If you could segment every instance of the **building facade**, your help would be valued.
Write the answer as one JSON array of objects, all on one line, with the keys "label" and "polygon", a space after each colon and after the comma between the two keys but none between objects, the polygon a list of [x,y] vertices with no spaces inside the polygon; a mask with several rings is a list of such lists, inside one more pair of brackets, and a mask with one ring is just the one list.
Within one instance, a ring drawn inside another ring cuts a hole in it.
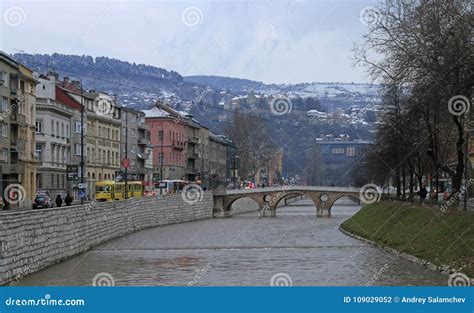
[{"label": "building facade", "polygon": [[[1,175],[2,180],[1,187],[4,205],[9,208],[30,206],[36,194],[36,163],[34,155],[35,129],[35,121],[36,83],[31,70],[11,58],[6,54],[0,51],[0,99],[1,121],[0,125]],[[20,197],[21,201],[7,201],[8,193],[4,190],[10,190],[10,186],[15,186],[13,184],[21,184]]]},{"label": "building facade", "polygon": [[[122,124],[121,141],[121,160],[128,159],[130,163],[130,166],[127,170],[127,176],[129,180],[137,180],[142,181],[146,186],[152,181],[152,174],[151,169],[146,167],[146,160],[152,156],[148,154],[147,148],[150,144],[150,133],[146,124],[145,123],[145,115],[143,112],[124,107],[120,107]],[[122,165],[121,170],[125,174],[125,169]]]},{"label": "building facade", "polygon": [[76,138],[72,138],[71,133],[74,123],[74,118],[80,112],[81,106],[63,90],[56,85],[57,74],[52,73],[45,75],[39,75],[38,78],[39,83],[36,88],[37,97],[36,102],[36,142],[35,144],[37,167],[36,183],[37,193],[47,193],[52,197],[60,194],[63,198],[68,192],[72,191],[73,187],[67,178],[67,166],[72,164],[71,153],[71,147],[81,142]]},{"label": "building facade", "polygon": [[186,134],[185,121],[180,120],[180,116],[174,116],[160,107],[156,107],[150,110],[144,111],[145,115],[145,122],[150,132],[150,139],[153,150],[153,181],[155,185],[161,180],[167,179],[176,180],[185,180],[186,156]]}]

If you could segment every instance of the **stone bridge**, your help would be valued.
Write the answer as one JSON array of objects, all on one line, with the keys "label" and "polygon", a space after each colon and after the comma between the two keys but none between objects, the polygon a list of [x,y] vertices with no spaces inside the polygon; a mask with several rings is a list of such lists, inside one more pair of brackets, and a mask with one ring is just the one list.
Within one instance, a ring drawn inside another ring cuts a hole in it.
[{"label": "stone bridge", "polygon": [[341,187],[324,187],[320,186],[316,187],[308,186],[285,186],[281,187],[275,187],[251,189],[233,190],[228,190],[214,193],[214,215],[219,216],[228,217],[232,216],[232,204],[239,199],[245,198],[249,198],[253,200],[259,205],[259,209],[262,217],[272,217],[276,216],[276,210],[280,202],[283,200],[299,196],[304,196],[312,200],[316,208],[317,216],[331,216],[331,209],[335,201],[343,197],[347,197],[360,202],[359,188]]}]

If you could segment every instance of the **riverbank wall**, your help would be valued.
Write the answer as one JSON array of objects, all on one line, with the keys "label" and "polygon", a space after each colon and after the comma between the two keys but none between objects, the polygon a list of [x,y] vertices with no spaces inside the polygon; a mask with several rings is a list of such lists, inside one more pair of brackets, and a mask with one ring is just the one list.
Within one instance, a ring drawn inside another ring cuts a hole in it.
[{"label": "riverbank wall", "polygon": [[37,210],[31,210],[0,214],[0,285],[8,284],[13,285],[20,279],[25,276],[78,254],[86,251],[100,244],[110,240],[142,229],[169,224],[193,221],[213,217],[213,199],[212,192],[204,192],[202,200],[187,204],[180,195],[169,195],[161,199],[154,197],[148,197],[105,203],[95,203],[66,207]]},{"label": "riverbank wall", "polygon": [[428,267],[445,274],[455,273],[462,273],[470,277],[474,277],[474,254],[472,248],[474,244],[474,213],[459,211],[453,212],[443,212],[438,209],[418,206],[406,203],[381,202],[364,206],[359,212],[341,224],[340,229],[348,235],[380,247],[391,253]]}]

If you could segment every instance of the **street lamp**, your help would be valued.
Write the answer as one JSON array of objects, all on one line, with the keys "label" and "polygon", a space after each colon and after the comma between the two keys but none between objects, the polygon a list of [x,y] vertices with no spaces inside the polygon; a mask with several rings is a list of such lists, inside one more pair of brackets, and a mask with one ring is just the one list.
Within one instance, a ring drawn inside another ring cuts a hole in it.
[{"label": "street lamp", "polygon": [[[81,144],[80,163],[80,191],[82,190],[81,189],[85,189],[84,187],[85,180],[84,173],[84,163],[85,165],[84,158],[84,112],[83,91],[83,86],[82,79],[78,77],[74,76],[71,77],[73,77],[79,81],[80,85],[81,110]],[[81,200],[81,204],[84,204],[85,192],[85,190],[83,194],[79,193]]]}]

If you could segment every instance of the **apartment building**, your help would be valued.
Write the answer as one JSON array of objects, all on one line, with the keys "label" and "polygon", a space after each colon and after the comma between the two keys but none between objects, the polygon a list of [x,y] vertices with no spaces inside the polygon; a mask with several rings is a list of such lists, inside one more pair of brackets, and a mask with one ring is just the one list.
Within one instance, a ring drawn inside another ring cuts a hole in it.
[{"label": "apartment building", "polygon": [[[128,180],[138,180],[144,182],[147,186],[152,180],[152,168],[146,166],[147,159],[152,157],[147,148],[150,144],[150,132],[147,125],[145,123],[145,115],[143,112],[121,106],[121,119],[122,123],[121,142],[121,160],[128,159],[130,163],[130,167],[127,171]],[[125,168],[121,167],[122,172],[125,172]]]},{"label": "apartment building", "polygon": [[74,99],[65,91],[57,85],[58,75],[51,72],[45,75],[36,75],[39,83],[36,87],[37,98],[36,99],[36,141],[35,145],[37,166],[36,185],[37,193],[46,193],[52,196],[59,194],[63,197],[69,192],[74,192],[74,187],[73,182],[69,182],[67,178],[67,166],[73,164],[78,164],[79,160],[73,163],[72,157],[71,148],[80,143],[80,136],[72,136],[73,130],[75,123],[75,119],[80,118],[81,104]]},{"label": "apartment building", "polygon": [[162,179],[185,179],[186,157],[186,122],[179,113],[173,110],[160,105],[160,106],[144,111],[145,115],[145,122],[150,132],[150,139],[153,150],[153,181],[155,185]]},{"label": "apartment building", "polygon": [[[37,81],[33,78],[33,72],[28,68],[10,58],[7,54],[0,52],[0,65],[1,119],[0,127],[1,137],[0,142],[1,148],[1,187],[2,193],[6,207],[17,207],[30,206],[36,194],[36,164],[34,154],[35,130],[35,119],[36,85]],[[20,184],[23,190],[20,191],[20,197],[22,201],[7,201],[4,191],[8,186],[14,184]]]}]

